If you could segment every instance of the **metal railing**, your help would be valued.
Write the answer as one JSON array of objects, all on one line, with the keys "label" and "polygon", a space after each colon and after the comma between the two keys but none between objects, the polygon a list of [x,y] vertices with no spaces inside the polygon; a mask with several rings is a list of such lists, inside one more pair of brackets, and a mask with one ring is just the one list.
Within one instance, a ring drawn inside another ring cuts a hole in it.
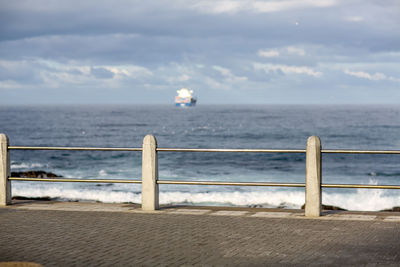
[{"label": "metal railing", "polygon": [[[190,152],[227,153],[306,153],[306,149],[217,149],[195,148],[157,148],[156,152]],[[207,181],[192,181],[170,180],[158,180],[157,184],[170,184],[193,185],[211,185],[234,186],[264,186],[287,187],[305,187],[305,183],[288,183],[266,182],[229,182]],[[134,148],[120,147],[116,148],[96,147],[71,147],[17,146],[8,146],[8,150],[51,150],[84,151],[123,151],[127,152],[132,151],[143,151],[143,148]],[[33,181],[56,182],[74,182],[97,183],[134,183],[139,184],[142,180],[122,179],[89,179],[67,178],[38,178],[16,177],[9,177],[8,180],[21,181]],[[400,154],[400,150],[355,150],[321,149],[321,153],[332,154]],[[400,189],[400,185],[377,185],[355,184],[321,184],[321,187],[330,188],[352,188],[375,189]]]},{"label": "metal railing", "polygon": [[[8,177],[8,180],[15,181],[30,181],[53,182],[74,182],[97,183],[131,183],[140,184],[142,180],[122,179],[89,179],[67,178],[55,178],[57,179],[49,178],[39,178],[17,177]],[[51,150],[74,151],[122,151],[126,152],[137,151],[142,151],[142,148],[125,148],[127,147],[122,148],[118,147],[119,148],[97,147],[59,147],[37,146],[38,147],[32,146],[8,146],[8,150]]]},{"label": "metal railing", "polygon": [[[9,181],[31,181],[54,182],[73,182],[96,183],[127,183],[142,184],[142,207],[146,201],[145,186],[151,188],[151,203],[149,210],[158,209],[158,185],[163,184],[186,185],[204,185],[227,186],[257,186],[280,187],[306,187],[306,199],[307,201],[308,187],[311,188],[309,184],[313,184],[318,192],[315,193],[320,195],[321,188],[351,188],[374,189],[400,189],[400,185],[378,185],[356,184],[321,184],[321,153],[332,154],[400,154],[400,150],[354,150],[332,149],[321,149],[320,141],[318,137],[310,137],[307,143],[307,149],[217,149],[195,148],[158,148],[154,136],[146,136],[144,140],[142,148],[134,148],[118,147],[114,148],[100,147],[73,147],[21,146],[12,146],[8,145],[8,138],[2,133],[1,140],[2,150],[0,154],[0,166],[0,180],[4,180],[4,190],[0,188],[1,192],[12,191],[7,189],[7,187],[11,188]],[[158,180],[158,171],[157,152],[196,152],[219,153],[306,153],[306,183],[253,182],[192,181],[186,180]],[[142,152],[142,180],[126,179],[88,179],[66,178],[42,178],[10,177],[9,154],[9,150],[57,150],[80,151],[113,151]],[[4,203],[10,202],[11,196],[6,196]],[[320,197],[313,200],[321,202]],[[313,196],[315,192],[309,194]]]}]

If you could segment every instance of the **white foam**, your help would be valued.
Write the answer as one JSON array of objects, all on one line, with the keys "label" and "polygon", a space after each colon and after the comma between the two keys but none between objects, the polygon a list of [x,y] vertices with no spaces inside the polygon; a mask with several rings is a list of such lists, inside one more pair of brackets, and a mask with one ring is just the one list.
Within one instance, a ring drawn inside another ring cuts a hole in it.
[{"label": "white foam", "polygon": [[391,208],[400,205],[400,194],[385,195],[385,190],[379,189],[359,189],[354,193],[347,194],[333,193],[323,193],[322,198],[324,204],[337,206],[345,209],[359,211],[377,211]]},{"label": "white foam", "polygon": [[[281,191],[277,190],[263,191],[231,191],[183,192],[175,190],[176,191],[160,191],[160,204],[186,204],[201,205],[246,206],[279,207],[298,209],[305,203],[305,196],[303,191]],[[140,189],[130,185],[93,188],[93,183],[91,187],[76,187],[75,185],[59,184],[38,184],[18,182],[13,184],[11,193],[15,196],[36,197],[46,197],[63,199],[67,200],[98,201],[108,203],[121,203],[126,202],[141,203],[141,196]],[[360,189],[349,193],[323,192],[322,198],[324,204],[337,206],[348,210],[367,211],[376,211],[391,208],[395,206],[399,206],[400,200],[400,191],[389,195],[385,194],[384,190],[374,190]]]},{"label": "white foam", "polygon": [[11,166],[10,164],[11,169],[26,169],[39,168],[46,167],[46,165],[38,163],[23,163],[25,162],[19,163],[15,162],[11,162]]},{"label": "white foam", "polygon": [[28,190],[26,188],[12,187],[12,193],[14,196],[35,197],[46,197],[63,199],[68,200],[94,201],[98,201],[106,203],[121,203],[126,202],[141,203],[141,194],[134,193],[130,192],[117,192],[102,190],[97,190],[89,189],[79,190],[71,188],[49,187],[32,188]]},{"label": "white foam", "polygon": [[233,192],[206,192],[202,193],[180,192],[162,192],[160,195],[160,203],[164,204],[173,203],[187,203],[200,204],[205,203],[238,206],[261,205],[267,207],[273,207],[284,206],[288,208],[300,208],[304,201],[304,193],[300,192],[282,192],[278,191],[272,192],[240,192],[237,191]]},{"label": "white foam", "polygon": [[106,176],[109,174],[104,170],[103,169],[99,171],[98,175],[102,177]]}]

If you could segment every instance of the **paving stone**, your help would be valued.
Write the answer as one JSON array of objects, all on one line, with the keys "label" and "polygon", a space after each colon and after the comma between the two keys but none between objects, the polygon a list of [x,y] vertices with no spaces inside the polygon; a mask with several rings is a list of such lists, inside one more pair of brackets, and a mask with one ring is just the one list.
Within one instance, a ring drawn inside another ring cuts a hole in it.
[{"label": "paving stone", "polygon": [[211,210],[201,209],[178,209],[168,212],[171,214],[181,214],[198,215],[204,214],[210,212],[211,212]]},{"label": "paving stone", "polygon": [[382,220],[387,221],[400,222],[400,216],[387,216]]},{"label": "paving stone", "polygon": [[224,210],[219,210],[221,211],[216,211],[210,214],[210,215],[225,216],[242,216],[248,214],[248,212],[246,211],[240,211]]},{"label": "paving stone", "polygon": [[[184,209],[181,213],[177,212],[180,208],[151,213],[132,212],[131,206],[121,206],[123,211],[98,211],[102,204],[96,204],[94,209],[90,209],[90,205],[76,205],[71,203],[74,210],[30,209],[18,209],[14,207],[0,208],[0,262],[20,261],[33,262],[48,266],[282,266],[398,266],[400,259],[400,221],[396,220],[394,215],[373,219],[373,215],[362,215],[367,217],[347,216],[347,220],[337,220],[327,216],[323,219],[299,219],[287,212],[261,212],[237,210],[222,210]],[[111,210],[112,205],[104,205],[105,210]],[[68,203],[57,206],[69,207]],[[336,214],[337,218],[346,214]],[[258,213],[264,216],[253,216]],[[189,210],[195,214],[188,214]],[[211,216],[218,214],[225,216]]]},{"label": "paving stone", "polygon": [[253,217],[259,217],[276,218],[284,218],[289,217],[293,215],[293,213],[285,212],[257,212],[254,214],[250,216]]},{"label": "paving stone", "polygon": [[334,219],[345,220],[351,220],[368,221],[374,220],[378,217],[374,215],[368,215],[350,214],[342,214],[338,215],[334,215],[330,217]]}]

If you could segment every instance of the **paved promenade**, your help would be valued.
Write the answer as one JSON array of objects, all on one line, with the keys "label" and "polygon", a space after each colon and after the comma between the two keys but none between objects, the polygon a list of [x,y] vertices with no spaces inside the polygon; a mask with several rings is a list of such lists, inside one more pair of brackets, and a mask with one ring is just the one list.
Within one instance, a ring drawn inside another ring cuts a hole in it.
[{"label": "paved promenade", "polygon": [[126,204],[70,203],[56,202],[31,202],[27,201],[0,209],[0,262],[19,261],[40,263],[44,266],[212,266],[304,266],[314,265],[335,266],[400,266],[400,213],[354,213],[344,212],[327,214],[321,219],[306,219],[301,211],[259,209],[201,208],[197,207],[187,208],[170,207],[153,213],[143,213],[137,206]]}]

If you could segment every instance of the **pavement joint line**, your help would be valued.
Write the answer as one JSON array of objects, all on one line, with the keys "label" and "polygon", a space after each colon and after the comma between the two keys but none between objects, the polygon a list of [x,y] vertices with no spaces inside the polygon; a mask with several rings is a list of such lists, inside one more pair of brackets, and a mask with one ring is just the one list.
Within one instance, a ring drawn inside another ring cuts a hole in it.
[{"label": "pavement joint line", "polygon": [[335,220],[364,221],[400,222],[400,212],[395,215],[380,214],[376,215],[343,213],[338,212],[330,213],[325,211],[321,217],[305,217],[303,212],[271,211],[255,211],[254,209],[250,211],[222,209],[225,207],[217,207],[217,211],[211,207],[210,209],[182,208],[161,208],[160,210],[150,211],[143,211],[138,206],[134,207],[131,205],[111,203],[93,203],[71,202],[52,202],[50,203],[21,203],[8,206],[2,208],[13,210],[43,210],[66,211],[75,211],[82,212],[86,211],[109,212],[137,213],[150,214],[164,214],[187,215],[197,215],[230,216],[238,216],[250,218],[276,218],[299,219]]}]

